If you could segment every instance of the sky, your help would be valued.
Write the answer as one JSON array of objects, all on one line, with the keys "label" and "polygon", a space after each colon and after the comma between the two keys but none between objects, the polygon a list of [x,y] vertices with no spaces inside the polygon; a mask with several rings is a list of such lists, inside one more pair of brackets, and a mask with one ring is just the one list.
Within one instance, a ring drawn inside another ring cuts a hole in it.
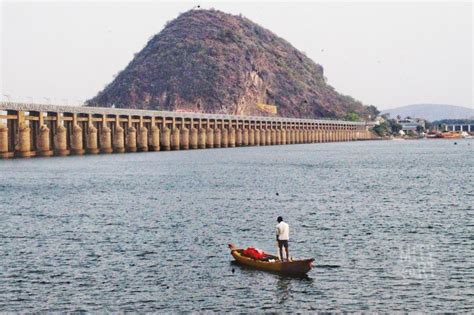
[{"label": "sky", "polygon": [[240,2],[230,1],[208,2],[176,2],[89,1],[85,2],[63,1],[36,1],[30,2],[1,0],[0,95],[2,100],[75,105],[93,97],[113,79],[145,45],[152,36],[162,30],[166,22],[198,5],[205,9],[214,8],[231,14],[241,14],[282,37],[323,67],[329,84],[341,93],[350,95],[368,105],[374,105],[381,109],[420,103],[449,104],[474,108],[473,75],[473,5],[471,1],[457,2],[359,2],[355,1],[335,2]]}]

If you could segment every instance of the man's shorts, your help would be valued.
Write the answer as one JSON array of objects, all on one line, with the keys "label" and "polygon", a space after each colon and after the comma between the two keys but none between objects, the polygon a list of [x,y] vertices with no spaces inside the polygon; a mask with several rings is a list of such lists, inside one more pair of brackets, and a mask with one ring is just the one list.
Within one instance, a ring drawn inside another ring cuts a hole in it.
[{"label": "man's shorts", "polygon": [[282,247],[288,248],[288,240],[278,240],[278,244],[279,248],[283,248]]}]

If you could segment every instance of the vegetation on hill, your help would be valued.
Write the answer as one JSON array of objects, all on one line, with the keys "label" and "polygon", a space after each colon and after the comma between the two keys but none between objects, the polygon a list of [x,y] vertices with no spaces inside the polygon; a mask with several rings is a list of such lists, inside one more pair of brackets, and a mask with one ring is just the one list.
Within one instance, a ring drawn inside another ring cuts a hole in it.
[{"label": "vegetation on hill", "polygon": [[332,86],[328,85],[321,65],[317,64],[286,41],[264,28],[241,16],[236,16],[213,10],[190,10],[169,23],[160,33],[154,36],[121,73],[102,91],[86,103],[90,106],[113,106],[121,108],[130,108],[195,111],[217,113],[256,115],[266,115],[257,108],[256,103],[263,103],[277,106],[279,116],[312,118],[319,117],[331,117],[355,119],[375,118],[378,112],[374,106],[365,106],[351,97],[337,93]]},{"label": "vegetation on hill", "polygon": [[386,117],[384,121],[377,125],[372,128],[373,132],[377,135],[381,137],[391,136],[396,135],[394,136],[398,135],[402,127],[395,119],[390,119]]}]

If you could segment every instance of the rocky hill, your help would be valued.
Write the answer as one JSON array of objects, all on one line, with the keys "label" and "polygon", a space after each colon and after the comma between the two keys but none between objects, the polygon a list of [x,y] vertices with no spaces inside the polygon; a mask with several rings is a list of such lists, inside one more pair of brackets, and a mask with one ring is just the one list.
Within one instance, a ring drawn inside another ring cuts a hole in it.
[{"label": "rocky hill", "polygon": [[264,28],[241,16],[236,16],[213,10],[190,10],[169,23],[160,33],[154,36],[129,64],[108,86],[95,97],[86,102],[90,106],[114,106],[120,108],[131,108],[194,111],[220,113],[254,115],[270,115],[260,111],[256,105],[260,103],[269,104],[277,106],[279,116],[312,118],[317,117],[342,117],[351,112],[357,113],[360,117],[374,116],[375,107],[371,106],[367,107],[349,96],[341,95],[326,82],[322,66],[317,64],[286,41]]}]

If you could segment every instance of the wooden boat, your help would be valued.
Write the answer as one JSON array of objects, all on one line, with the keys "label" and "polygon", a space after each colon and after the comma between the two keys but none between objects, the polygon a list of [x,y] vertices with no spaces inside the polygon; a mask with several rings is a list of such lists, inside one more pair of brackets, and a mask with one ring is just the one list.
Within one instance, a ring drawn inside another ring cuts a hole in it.
[{"label": "wooden boat", "polygon": [[426,134],[425,133],[425,137],[428,139],[434,139],[439,137],[438,134],[440,133],[431,132]]},{"label": "wooden boat", "polygon": [[279,273],[285,274],[298,275],[303,275],[311,270],[314,259],[307,259],[288,261],[280,261],[278,257],[272,255],[266,254],[265,260],[260,260],[248,257],[241,255],[244,249],[240,249],[232,244],[228,244],[231,251],[231,254],[237,262],[243,265],[262,270]]},{"label": "wooden boat", "polygon": [[461,137],[461,133],[452,131],[448,131],[450,132],[443,132],[439,134],[438,133],[438,138],[447,139],[457,139]]}]

